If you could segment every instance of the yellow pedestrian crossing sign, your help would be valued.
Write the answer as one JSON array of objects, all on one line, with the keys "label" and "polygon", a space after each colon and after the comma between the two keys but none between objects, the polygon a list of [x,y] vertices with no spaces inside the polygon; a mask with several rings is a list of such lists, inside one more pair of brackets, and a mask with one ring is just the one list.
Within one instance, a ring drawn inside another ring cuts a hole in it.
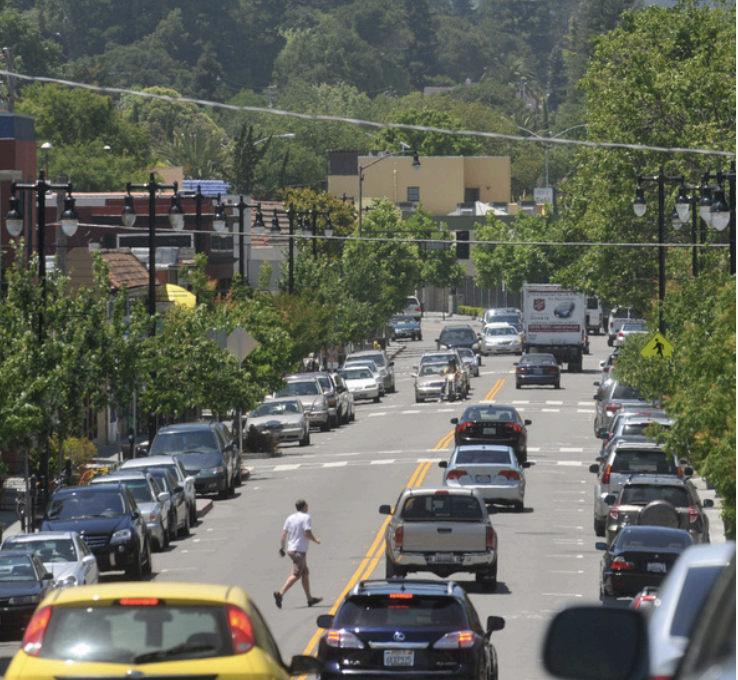
[{"label": "yellow pedestrian crossing sign", "polygon": [[673,353],[674,347],[661,333],[657,332],[648,342],[645,347],[641,350],[641,355],[645,358],[656,356],[662,358],[670,357]]}]

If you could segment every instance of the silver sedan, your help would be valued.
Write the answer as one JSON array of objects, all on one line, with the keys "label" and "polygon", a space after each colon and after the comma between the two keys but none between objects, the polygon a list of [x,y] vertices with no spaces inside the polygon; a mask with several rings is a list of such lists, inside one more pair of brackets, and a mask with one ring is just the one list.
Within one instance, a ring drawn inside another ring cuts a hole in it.
[{"label": "silver sedan", "polygon": [[0,549],[5,550],[29,550],[37,552],[47,571],[53,574],[53,587],[58,588],[95,584],[99,582],[99,572],[96,558],[85,542],[77,532],[69,531],[51,531],[10,537],[4,541]]},{"label": "silver sedan", "polygon": [[246,422],[246,427],[255,427],[258,431],[270,434],[278,441],[297,441],[300,446],[306,446],[310,444],[310,423],[300,400],[296,398],[276,398],[262,404],[249,413]]},{"label": "silver sedan", "polygon": [[508,446],[495,445],[469,444],[457,446],[448,461],[439,461],[439,467],[445,469],[443,481],[444,486],[452,488],[465,488],[476,489],[487,504],[500,504],[512,506],[516,512],[523,512],[526,482],[523,469],[531,466],[528,462],[520,464],[512,448]]}]

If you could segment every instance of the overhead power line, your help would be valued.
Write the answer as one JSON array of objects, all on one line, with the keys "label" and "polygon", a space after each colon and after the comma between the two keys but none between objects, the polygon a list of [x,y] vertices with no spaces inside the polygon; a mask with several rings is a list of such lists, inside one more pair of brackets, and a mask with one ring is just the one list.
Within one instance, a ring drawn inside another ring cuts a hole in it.
[{"label": "overhead power line", "polygon": [[610,142],[595,142],[552,137],[548,138],[526,137],[501,133],[466,130],[452,130],[434,127],[396,123],[387,123],[334,116],[300,113],[271,108],[237,105],[185,97],[176,97],[127,89],[80,83],[73,81],[44,77],[23,75],[12,71],[0,70],[0,76],[11,76],[17,79],[45,83],[51,83],[113,95],[128,95],[173,102],[190,103],[206,107],[237,111],[245,111],[311,121],[334,122],[383,129],[398,129],[438,133],[459,136],[466,136],[519,142],[557,144],[596,148],[624,149],[638,151],[646,151],[676,154],[693,154],[711,156],[735,157],[737,153],[710,149],[702,149],[675,147],[666,147]]}]

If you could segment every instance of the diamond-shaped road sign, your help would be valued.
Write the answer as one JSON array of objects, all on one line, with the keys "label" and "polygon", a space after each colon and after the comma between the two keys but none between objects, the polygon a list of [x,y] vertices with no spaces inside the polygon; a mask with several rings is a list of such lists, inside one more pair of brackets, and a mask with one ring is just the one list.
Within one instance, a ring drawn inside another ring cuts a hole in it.
[{"label": "diamond-shaped road sign", "polygon": [[227,338],[226,349],[241,363],[258,345],[257,341],[244,329],[239,325],[233,332],[229,334]]},{"label": "diamond-shaped road sign", "polygon": [[673,346],[661,333],[656,332],[641,351],[640,353],[645,359],[653,356],[657,356],[662,358],[666,358],[671,356],[674,350]]}]

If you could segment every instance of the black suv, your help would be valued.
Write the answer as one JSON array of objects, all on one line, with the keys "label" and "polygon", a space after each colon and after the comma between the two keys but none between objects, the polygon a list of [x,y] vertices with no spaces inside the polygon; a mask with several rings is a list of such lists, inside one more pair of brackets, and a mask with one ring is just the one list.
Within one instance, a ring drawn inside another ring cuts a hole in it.
[{"label": "black suv", "polygon": [[444,327],[440,335],[436,340],[436,350],[440,351],[448,349],[463,348],[471,349],[481,359],[481,341],[478,335],[471,326],[466,325]]},{"label": "black suv", "polygon": [[54,492],[44,516],[41,531],[75,531],[80,534],[94,554],[101,572],[124,570],[129,578],[140,580],[146,574],[151,574],[152,567],[149,532],[145,520],[136,503],[131,491],[121,482],[108,482],[89,486],[61,488]]},{"label": "black suv", "polygon": [[504,629],[504,618],[489,615],[484,628],[472,603],[465,591],[454,581],[407,579],[361,581],[347,594],[334,616],[327,613],[318,617],[317,626],[326,629],[319,642],[318,657],[324,665],[320,680],[347,678],[355,680],[395,677],[451,677],[472,680],[496,680],[498,676],[497,653],[490,641],[491,632]]},{"label": "black suv", "polygon": [[715,505],[711,499],[701,500],[691,481],[672,476],[639,474],[631,477],[623,486],[618,495],[610,494],[605,498],[605,503],[611,507],[607,520],[606,537],[608,545],[612,544],[618,532],[624,525],[652,525],[683,529],[689,532],[695,543],[709,543],[709,520],[703,509]]},{"label": "black suv", "polygon": [[149,455],[153,456],[163,454],[176,456],[183,465],[188,475],[193,476],[197,495],[218,494],[222,499],[235,492],[235,487],[241,485],[241,458],[237,442],[229,435],[222,423],[197,422],[178,424],[161,428],[157,433],[152,443]]}]

